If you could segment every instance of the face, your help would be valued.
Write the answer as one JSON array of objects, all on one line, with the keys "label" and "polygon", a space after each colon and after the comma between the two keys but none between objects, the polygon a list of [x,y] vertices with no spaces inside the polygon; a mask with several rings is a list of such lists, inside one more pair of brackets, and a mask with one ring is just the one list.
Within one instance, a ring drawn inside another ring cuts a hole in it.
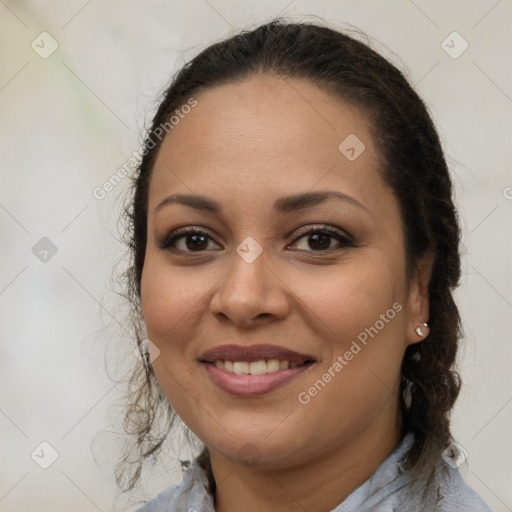
[{"label": "face", "polygon": [[245,460],[264,468],[282,468],[341,450],[364,432],[376,435],[397,427],[397,405],[401,363],[406,345],[419,341],[413,327],[429,318],[419,282],[406,279],[403,229],[397,198],[380,176],[381,161],[366,120],[358,109],[306,81],[261,76],[211,89],[196,96],[197,104],[164,139],[152,174],[148,199],[148,240],[141,286],[142,308],[148,336],[161,352],[153,363],[155,374],[168,400],[187,426],[216,454],[233,462]]}]

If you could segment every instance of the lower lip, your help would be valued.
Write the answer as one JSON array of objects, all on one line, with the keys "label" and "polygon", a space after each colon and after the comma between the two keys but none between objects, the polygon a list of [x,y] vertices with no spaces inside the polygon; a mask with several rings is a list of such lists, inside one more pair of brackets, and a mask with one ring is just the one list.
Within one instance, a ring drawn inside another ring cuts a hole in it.
[{"label": "lower lip", "polygon": [[259,375],[239,374],[232,373],[217,367],[213,364],[209,363],[202,363],[206,370],[209,377],[213,383],[223,390],[229,393],[240,396],[253,396],[267,393],[285,385],[309,368],[312,364],[307,364],[293,368]]}]

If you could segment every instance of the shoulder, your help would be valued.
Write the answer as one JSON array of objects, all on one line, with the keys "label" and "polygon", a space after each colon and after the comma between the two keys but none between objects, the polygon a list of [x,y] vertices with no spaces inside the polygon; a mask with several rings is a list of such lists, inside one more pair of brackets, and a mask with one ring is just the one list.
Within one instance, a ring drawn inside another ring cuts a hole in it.
[{"label": "shoulder", "polygon": [[182,482],[167,489],[158,494],[155,498],[145,504],[136,511],[138,512],[185,512],[191,510],[198,512],[213,512],[213,499],[208,490],[208,479],[205,471],[196,459],[191,463],[187,462],[183,464],[184,469]]},{"label": "shoulder", "polygon": [[466,512],[492,512],[485,502],[481,499],[475,491],[465,483],[462,477],[457,469],[451,469],[449,473],[449,479],[447,483],[440,492],[439,503],[440,510],[445,511],[459,510]]},{"label": "shoulder", "polygon": [[137,512],[171,512],[173,509],[170,508],[172,500],[180,486],[179,484],[165,490],[158,494],[155,498],[150,501],[146,502],[143,506],[138,509],[137,508]]},{"label": "shoulder", "polygon": [[493,512],[472,488],[465,483],[459,470],[459,466],[441,455],[433,456],[430,464],[422,466],[421,469],[414,469],[407,464],[410,448],[414,437],[409,433],[402,442],[398,450],[384,462],[382,466],[391,476],[390,481],[385,481],[387,490],[393,504],[393,510],[421,512]]}]

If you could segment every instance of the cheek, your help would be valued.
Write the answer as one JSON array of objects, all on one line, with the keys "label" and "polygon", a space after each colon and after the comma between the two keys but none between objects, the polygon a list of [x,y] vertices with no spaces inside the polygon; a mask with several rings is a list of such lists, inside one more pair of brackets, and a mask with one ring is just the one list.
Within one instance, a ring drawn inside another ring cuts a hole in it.
[{"label": "cheek", "polygon": [[[344,268],[340,267],[335,273],[331,271],[326,279],[306,279],[300,292],[305,304],[312,310],[316,319],[316,331],[325,334],[329,349],[319,371],[304,390],[303,400],[310,402],[304,406],[315,412],[306,417],[311,429],[320,429],[325,438],[333,436],[342,424],[349,432],[353,428],[355,433],[360,426],[368,423],[395,399],[405,345],[405,312],[401,268],[385,255],[376,251],[368,259],[354,260]],[[313,418],[328,415],[334,420],[318,425]]]},{"label": "cheek", "polygon": [[[316,332],[329,341],[329,345],[333,352],[348,350],[353,339],[363,332],[376,324],[380,334],[398,334],[403,326],[402,315],[398,315],[396,309],[403,309],[404,297],[400,290],[404,287],[396,284],[400,282],[400,269],[394,266],[385,255],[376,251],[367,251],[364,257],[349,258],[341,265],[329,267],[318,272],[301,272],[296,269],[282,279],[292,284],[293,292],[296,296],[296,304],[303,305],[303,318],[307,318]],[[400,336],[387,336],[398,340]],[[396,302],[400,307],[392,308]]]},{"label": "cheek", "polygon": [[[304,274],[294,290],[308,315],[311,330],[325,340],[323,356],[319,370],[302,389],[302,403],[312,414],[305,416],[312,429],[322,429],[327,439],[343,424],[350,430],[368,422],[395,397],[405,345],[405,315],[404,298],[401,294],[400,269],[376,251],[372,256],[371,262],[354,260],[335,269],[331,268],[324,276]],[[314,419],[328,414],[336,421],[326,422],[319,426]]]},{"label": "cheek", "polygon": [[162,390],[177,413],[187,424],[194,425],[197,411],[191,413],[191,404],[199,403],[201,398],[196,386],[197,372],[195,357],[191,352],[189,340],[193,338],[205,296],[211,285],[206,275],[199,276],[186,271],[170,271],[169,266],[160,255],[147,254],[141,284],[141,305],[148,338],[159,348],[159,355],[153,362],[153,369]]},{"label": "cheek", "polygon": [[148,337],[159,349],[159,355],[153,362],[153,368],[157,379],[164,393],[175,411],[187,422],[194,423],[194,415],[190,411],[191,404],[198,403],[201,398],[196,385],[198,366],[190,341],[194,336],[200,322],[200,317],[204,299],[211,285],[206,275],[200,276],[184,269],[179,271],[171,271],[166,261],[159,255],[148,255],[143,272],[141,286],[141,304]]},{"label": "cheek", "polygon": [[[182,344],[183,336],[180,334],[194,326],[193,318],[201,307],[204,297],[211,285],[206,272],[189,271],[185,268],[178,271],[172,271],[163,256],[148,254],[145,263],[141,283],[141,300],[142,310],[149,338],[157,344],[162,351],[168,349],[167,344],[177,348]],[[172,344],[163,342],[168,340],[173,340]]]}]

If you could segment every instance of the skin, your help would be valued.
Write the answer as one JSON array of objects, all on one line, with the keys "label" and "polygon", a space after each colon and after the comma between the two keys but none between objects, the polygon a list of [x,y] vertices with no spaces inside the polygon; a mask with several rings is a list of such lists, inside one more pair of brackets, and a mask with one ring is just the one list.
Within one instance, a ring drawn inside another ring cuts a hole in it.
[{"label": "skin", "polygon": [[[402,220],[397,199],[380,175],[381,161],[366,120],[358,109],[304,80],[260,75],[204,91],[195,96],[199,104],[164,138],[153,172],[148,195],[148,243],[142,278],[141,300],[148,336],[161,352],[152,365],[163,392],[184,422],[207,445],[217,486],[216,511],[331,511],[373,473],[402,437],[397,405],[401,362],[407,345],[421,341],[414,329],[430,317],[427,291],[432,259],[427,256],[409,279],[406,275]],[[283,387],[257,397],[239,397],[224,392],[212,383],[198,358],[207,349],[229,343],[245,345],[271,343],[313,356],[317,362]],[[374,325],[397,302],[402,308],[307,405],[298,402],[298,394],[308,390],[365,329]],[[312,191],[336,191],[350,196],[364,206],[358,207],[345,200],[330,199],[294,212],[276,212],[274,202],[281,197]],[[203,212],[179,203],[168,204],[155,211],[158,203],[175,193],[205,196],[219,203],[222,213]],[[160,249],[159,243],[177,228],[195,226],[210,235],[198,252],[182,237],[173,248]],[[351,236],[352,246],[328,237],[326,250],[313,250],[305,229],[330,225]],[[366,148],[355,161],[349,161],[337,148],[349,134],[356,134]],[[246,263],[235,250],[250,235],[264,251],[253,263]],[[248,452],[253,456],[249,465],[241,455]]]}]

